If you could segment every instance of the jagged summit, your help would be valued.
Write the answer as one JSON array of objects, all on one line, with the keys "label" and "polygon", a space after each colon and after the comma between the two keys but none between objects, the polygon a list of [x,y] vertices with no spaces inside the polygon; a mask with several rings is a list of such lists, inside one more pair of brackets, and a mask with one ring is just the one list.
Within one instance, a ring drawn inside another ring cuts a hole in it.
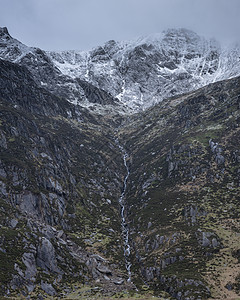
[{"label": "jagged summit", "polygon": [[8,37],[8,40],[11,40],[9,39],[13,40],[12,36],[10,35],[7,27],[0,27],[0,43],[3,43],[4,42],[4,38]]},{"label": "jagged summit", "polygon": [[10,35],[8,31],[7,27],[0,27],[0,36],[6,35],[10,36]]}]

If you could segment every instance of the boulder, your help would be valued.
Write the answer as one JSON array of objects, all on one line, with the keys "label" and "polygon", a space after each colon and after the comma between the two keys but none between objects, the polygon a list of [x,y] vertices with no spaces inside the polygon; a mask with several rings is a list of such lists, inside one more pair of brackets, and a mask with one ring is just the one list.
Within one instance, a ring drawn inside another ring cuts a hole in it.
[{"label": "boulder", "polygon": [[29,252],[27,252],[23,254],[22,260],[25,266],[26,266],[25,277],[27,279],[31,279],[35,277],[37,272],[36,265],[36,261],[33,253]]},{"label": "boulder", "polygon": [[42,281],[41,283],[41,287],[48,295],[52,296],[56,295],[56,291],[51,284],[47,283]]},{"label": "boulder", "polygon": [[112,271],[106,266],[100,264],[100,265],[97,266],[97,270],[101,273],[109,275],[112,275]]},{"label": "boulder", "polygon": [[60,271],[58,267],[57,266],[57,262],[56,257],[55,250],[51,242],[46,238],[42,238],[40,243],[37,249],[37,266],[45,270],[57,273],[60,273]]}]

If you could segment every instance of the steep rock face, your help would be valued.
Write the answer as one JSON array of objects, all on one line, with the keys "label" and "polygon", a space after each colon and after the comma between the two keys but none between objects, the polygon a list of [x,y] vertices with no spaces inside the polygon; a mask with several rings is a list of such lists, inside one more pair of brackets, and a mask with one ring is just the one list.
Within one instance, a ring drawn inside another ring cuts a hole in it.
[{"label": "steep rock face", "polygon": [[51,116],[60,114],[65,117],[74,114],[74,110],[71,105],[64,101],[60,98],[52,95],[47,91],[40,86],[40,87],[36,84],[35,79],[27,69],[26,67],[23,67],[13,63],[10,63],[6,61],[0,60],[0,84],[1,86],[0,97],[13,105],[15,105],[26,111],[37,114]]},{"label": "steep rock face", "polygon": [[226,49],[214,40],[207,40],[199,36],[193,32],[185,29],[171,29],[160,34],[138,39],[138,40],[126,42],[120,42],[110,41],[103,45],[88,52],[66,51],[57,53],[52,51],[48,53],[56,66],[64,73],[74,78],[79,77],[109,92],[123,103],[128,106],[136,110],[148,107],[170,96],[177,95],[190,91],[215,81],[225,79],[239,75],[239,68],[240,64],[239,57],[239,46],[236,45]]},{"label": "steep rock face", "polygon": [[[114,142],[114,133],[104,116],[92,115],[88,111],[52,94],[36,84],[29,71],[24,67],[5,61],[0,61],[1,82],[0,105],[0,201],[1,205],[0,212],[0,271],[1,293],[14,295],[20,291],[26,296],[40,288],[48,294],[53,295],[69,286],[70,282],[84,283],[96,280],[100,286],[103,285],[106,293],[131,288],[125,281],[126,276],[121,239],[121,228],[119,215],[118,198],[121,192],[122,178],[125,166],[121,166],[121,154]],[[104,267],[112,272],[104,272]]]}]

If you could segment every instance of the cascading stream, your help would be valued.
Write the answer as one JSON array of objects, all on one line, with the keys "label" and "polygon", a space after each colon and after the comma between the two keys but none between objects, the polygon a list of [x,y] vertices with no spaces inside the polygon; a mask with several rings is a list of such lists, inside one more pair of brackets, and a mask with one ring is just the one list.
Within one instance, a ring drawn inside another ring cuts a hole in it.
[{"label": "cascading stream", "polygon": [[119,199],[119,203],[121,208],[121,222],[122,232],[124,243],[124,253],[125,263],[126,269],[128,273],[128,282],[131,282],[131,262],[129,261],[129,257],[131,252],[131,248],[129,242],[129,228],[126,220],[125,213],[125,195],[127,187],[127,181],[130,174],[129,168],[127,164],[127,158],[129,157],[125,149],[119,144],[119,140],[117,139],[116,138],[115,142],[118,147],[121,151],[122,152],[124,165],[126,169],[127,173],[125,177],[124,176],[123,189],[121,195]]}]

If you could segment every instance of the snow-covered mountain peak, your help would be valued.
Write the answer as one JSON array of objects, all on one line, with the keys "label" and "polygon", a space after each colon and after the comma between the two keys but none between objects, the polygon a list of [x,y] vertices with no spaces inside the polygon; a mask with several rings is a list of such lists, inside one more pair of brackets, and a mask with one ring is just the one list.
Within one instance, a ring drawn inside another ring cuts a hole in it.
[{"label": "snow-covered mountain peak", "polygon": [[111,40],[100,46],[96,47],[89,51],[77,51],[73,50],[57,52],[45,52],[37,48],[28,47],[10,36],[6,28],[0,28],[0,58],[25,65],[34,75],[38,83],[56,92],[64,90],[61,94],[73,103],[80,103],[82,99],[87,100],[85,83],[102,90],[120,102],[123,108],[134,112],[140,109],[144,109],[155,104],[166,98],[188,92],[213,82],[240,75],[240,49],[239,45],[223,47],[215,40],[202,37],[190,30],[182,28],[178,29],[169,29],[159,33],[141,37],[130,41],[117,41]]},{"label": "snow-covered mountain peak", "polygon": [[0,58],[8,60],[14,62],[18,62],[27,54],[32,52],[34,48],[26,46],[16,39],[12,37],[9,33],[7,27],[2,27],[4,28],[0,28]]},{"label": "snow-covered mountain peak", "polygon": [[188,42],[192,42],[198,40],[202,39],[201,38],[198,34],[191,30],[184,28],[170,28],[168,29],[163,31],[164,38],[170,38],[186,40]]},{"label": "snow-covered mountain peak", "polygon": [[162,42],[169,43],[170,43],[174,41],[183,41],[187,43],[191,42],[192,41],[196,41],[201,39],[201,37],[194,32],[190,30],[182,28],[178,29],[171,28],[173,29],[168,29],[163,31],[159,33],[155,33],[144,36],[137,39],[136,42],[138,45],[143,44],[151,44],[158,45],[164,43]]},{"label": "snow-covered mountain peak", "polygon": [[240,73],[239,62],[238,57],[240,48],[235,48],[234,52],[231,48],[223,49],[217,41],[213,39],[207,39],[188,29],[181,28],[179,29],[169,29],[157,34],[142,37],[129,41],[118,42],[114,41],[110,41],[101,46],[95,48],[88,52],[83,53],[74,51],[70,51],[62,53],[50,52],[49,55],[53,60],[56,66],[65,74],[74,78],[77,77],[105,90],[118,98],[121,102],[134,110],[148,107],[162,100],[167,97],[187,92],[213,82],[231,77],[236,76]]},{"label": "snow-covered mountain peak", "polygon": [[6,40],[10,38],[11,38],[11,37],[8,31],[7,27],[0,27],[0,35],[1,39],[6,39]]}]

